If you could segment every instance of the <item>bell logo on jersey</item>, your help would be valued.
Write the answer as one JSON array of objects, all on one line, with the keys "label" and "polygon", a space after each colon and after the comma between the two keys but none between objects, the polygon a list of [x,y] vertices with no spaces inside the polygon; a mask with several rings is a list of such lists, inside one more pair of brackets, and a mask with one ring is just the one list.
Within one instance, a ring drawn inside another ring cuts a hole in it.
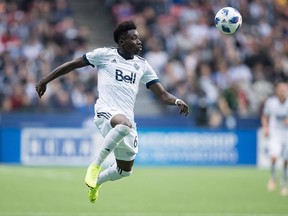
[{"label": "bell logo on jersey", "polygon": [[117,69],[116,68],[115,77],[117,81],[123,81],[127,83],[134,84],[135,82],[136,77],[136,73],[131,72],[131,75],[123,75],[123,72],[121,70]]}]

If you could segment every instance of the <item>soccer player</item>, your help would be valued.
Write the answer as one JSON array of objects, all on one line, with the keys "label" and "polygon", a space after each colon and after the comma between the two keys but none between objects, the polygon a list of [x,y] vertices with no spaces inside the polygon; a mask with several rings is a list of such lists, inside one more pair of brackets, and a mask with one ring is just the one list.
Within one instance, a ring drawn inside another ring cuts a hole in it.
[{"label": "soccer player", "polygon": [[[126,21],[119,24],[114,31],[114,41],[118,44],[118,48],[98,48],[91,52],[87,52],[84,56],[65,63],[61,65],[39,81],[36,85],[36,90],[40,98],[45,93],[47,84],[56,78],[79,68],[87,66],[97,67],[98,77],[98,87],[99,97],[96,102],[94,110],[95,111],[94,122],[104,138],[103,144],[98,155],[88,168],[85,178],[85,182],[89,189],[88,195],[90,202],[95,203],[98,197],[98,191],[101,185],[108,181],[114,181],[132,175],[132,168],[138,149],[138,138],[133,110],[140,83],[145,84],[147,88],[151,90],[162,103],[169,105],[174,105],[179,106],[180,114],[188,115],[189,110],[187,105],[183,100],[179,99],[167,92],[161,84],[155,72],[146,60],[137,55],[142,49],[142,43],[135,25],[133,21]],[[100,173],[101,165],[111,152],[113,152],[116,160],[116,162]]]},{"label": "soccer player", "polygon": [[286,196],[288,195],[287,184],[288,172],[287,168],[288,160],[288,98],[287,94],[288,90],[287,83],[280,81],[276,83],[275,90],[275,95],[270,97],[265,101],[263,113],[261,119],[263,130],[264,136],[268,138],[269,152],[271,160],[271,176],[268,182],[267,187],[268,191],[274,191],[276,187],[276,163],[279,157],[282,157],[284,161],[283,170],[283,174],[281,190],[281,195]]}]

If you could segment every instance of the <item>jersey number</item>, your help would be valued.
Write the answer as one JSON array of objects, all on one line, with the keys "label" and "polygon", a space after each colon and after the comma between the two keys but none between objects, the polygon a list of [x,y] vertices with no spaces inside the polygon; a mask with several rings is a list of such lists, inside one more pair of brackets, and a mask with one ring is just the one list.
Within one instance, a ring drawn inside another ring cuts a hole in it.
[{"label": "jersey number", "polygon": [[138,138],[139,137],[135,136],[134,143],[133,142],[135,149],[137,147],[138,143]]}]

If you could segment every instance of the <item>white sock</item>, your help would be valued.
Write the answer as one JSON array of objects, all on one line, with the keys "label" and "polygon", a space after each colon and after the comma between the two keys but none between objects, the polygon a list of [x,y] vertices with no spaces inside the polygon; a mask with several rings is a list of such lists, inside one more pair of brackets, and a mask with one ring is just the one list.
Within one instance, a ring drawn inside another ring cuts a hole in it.
[{"label": "white sock", "polygon": [[105,170],[99,174],[98,180],[97,181],[97,185],[100,185],[108,181],[115,181],[120,179],[124,177],[130,176],[132,173],[132,171],[129,172],[121,170],[117,165],[118,164],[114,163]]},{"label": "white sock", "polygon": [[271,177],[275,182],[276,178],[276,163],[274,163],[272,162],[270,170],[271,176]]},{"label": "white sock", "polygon": [[288,172],[288,168],[286,167],[284,167],[283,172],[282,182],[282,186],[285,187],[287,186]]},{"label": "white sock", "polygon": [[109,131],[109,132],[104,139],[104,141],[101,149],[100,150],[99,154],[98,154],[93,162],[96,165],[101,165],[103,162],[108,156],[117,146],[124,138],[126,136],[130,133],[131,129],[131,128],[125,125],[120,124],[118,125],[117,125]]}]

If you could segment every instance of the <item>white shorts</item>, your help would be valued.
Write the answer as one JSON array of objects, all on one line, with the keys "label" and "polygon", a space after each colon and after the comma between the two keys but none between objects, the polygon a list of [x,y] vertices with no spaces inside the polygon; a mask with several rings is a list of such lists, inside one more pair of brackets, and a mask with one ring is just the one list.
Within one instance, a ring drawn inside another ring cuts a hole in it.
[{"label": "white shorts", "polygon": [[278,157],[283,157],[283,159],[287,160],[288,158],[288,143],[287,136],[283,134],[271,134],[269,137],[269,154],[271,157],[275,157],[280,158]]},{"label": "white shorts", "polygon": [[[132,123],[132,128],[129,134],[126,136],[124,138],[117,147],[113,150],[116,159],[120,160],[129,161],[134,160],[138,151],[138,136],[137,132],[136,125],[133,121]],[[118,114],[124,114],[118,111],[113,110],[101,109],[97,109],[99,110],[95,110],[94,122],[102,135],[105,139],[105,137],[112,128],[110,122],[113,116],[117,115]]]}]

